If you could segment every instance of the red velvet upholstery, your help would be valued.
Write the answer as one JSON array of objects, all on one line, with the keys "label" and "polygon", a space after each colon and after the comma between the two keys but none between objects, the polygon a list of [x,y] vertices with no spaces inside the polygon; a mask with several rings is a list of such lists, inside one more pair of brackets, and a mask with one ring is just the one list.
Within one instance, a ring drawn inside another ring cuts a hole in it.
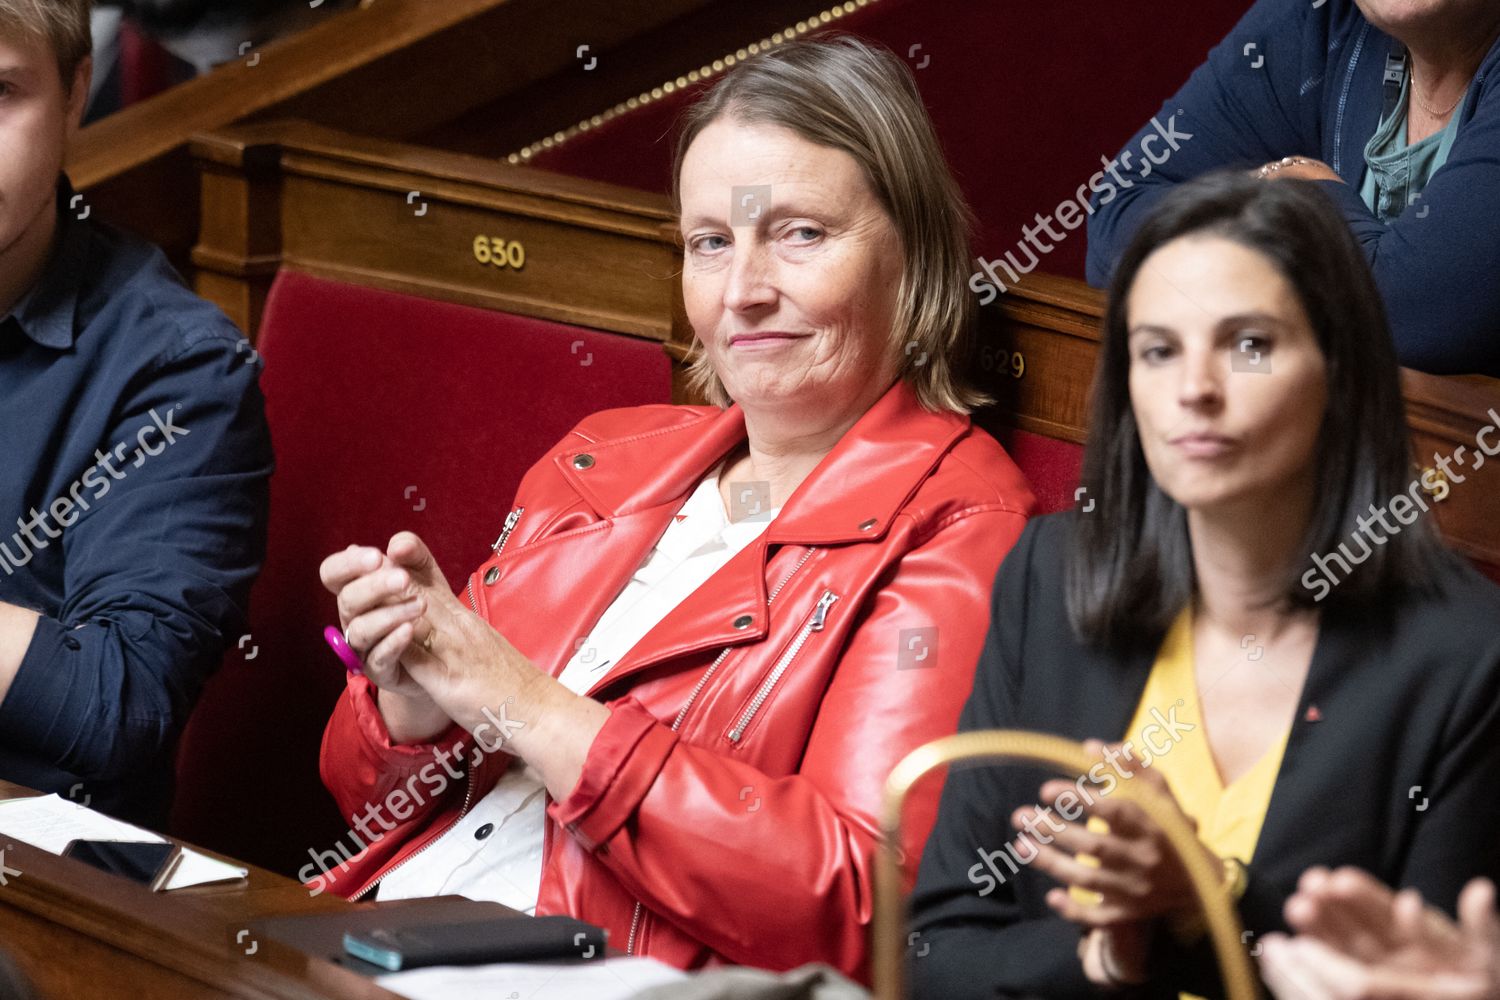
[{"label": "red velvet upholstery", "polygon": [[124,108],[155,96],[173,85],[173,59],[162,46],[128,19],[123,19],[119,27],[120,90],[119,107]]},{"label": "red velvet upholstery", "polygon": [[272,287],[258,346],[265,362],[262,380],[276,455],[268,559],[252,596],[252,638],[213,679],[186,732],[179,755],[175,834],[288,874],[307,862],[306,849],[329,844],[344,828],[317,776],[321,732],[344,678],[342,667],[323,643],[322,628],[337,621],[333,600],[321,587],[316,568],[324,556],[353,542],[382,546],[399,529],[415,530],[427,541],[450,580],[459,581],[488,554],[523,472],[582,417],[598,409],[671,401],[670,364],[659,343],[338,283],[283,270]]},{"label": "red velvet upholstery", "polygon": [[1082,445],[1021,430],[1005,428],[1000,430],[997,436],[1015,463],[1026,476],[1039,503],[1039,513],[1053,513],[1075,505],[1074,493],[1080,478],[1083,452]]},{"label": "red velvet upholstery", "polygon": [[[833,22],[829,29],[849,32],[882,43],[909,60],[954,170],[980,220],[974,253],[992,258],[1015,246],[1036,213],[1048,214],[1086,182],[1162,104],[1249,7],[1249,0],[1160,0],[1152,3],[1100,4],[1091,0],[1052,0],[1042,3],[947,0],[938,5],[918,0],[881,0]],[[657,191],[668,190],[676,117],[713,79],[691,86],[542,152],[532,162],[545,169]],[[1045,258],[1043,271],[1082,278],[1085,236],[1079,228]],[[807,17],[834,5],[808,0]]]}]

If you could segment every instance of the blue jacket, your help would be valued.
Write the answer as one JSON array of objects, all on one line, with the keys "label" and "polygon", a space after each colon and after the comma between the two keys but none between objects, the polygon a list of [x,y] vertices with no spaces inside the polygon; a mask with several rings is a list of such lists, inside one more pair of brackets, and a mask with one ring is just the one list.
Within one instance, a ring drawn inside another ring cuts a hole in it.
[{"label": "blue jacket", "polygon": [[1352,0],[1259,0],[1156,116],[1161,124],[1174,118],[1180,139],[1170,146],[1157,142],[1151,150],[1162,162],[1147,161],[1140,150],[1157,127],[1149,122],[1124,147],[1132,157],[1117,169],[1121,183],[1097,184],[1089,230],[1087,278],[1102,287],[1136,229],[1172,185],[1219,167],[1251,168],[1288,155],[1316,156],[1347,182],[1318,182],[1334,197],[1367,256],[1386,303],[1399,357],[1403,365],[1431,372],[1500,374],[1500,141],[1500,42],[1491,47],[1460,106],[1457,137],[1446,164],[1435,172],[1421,198],[1389,226],[1377,220],[1358,195],[1365,168],[1363,152],[1382,114],[1384,66],[1394,41],[1367,22]]}]

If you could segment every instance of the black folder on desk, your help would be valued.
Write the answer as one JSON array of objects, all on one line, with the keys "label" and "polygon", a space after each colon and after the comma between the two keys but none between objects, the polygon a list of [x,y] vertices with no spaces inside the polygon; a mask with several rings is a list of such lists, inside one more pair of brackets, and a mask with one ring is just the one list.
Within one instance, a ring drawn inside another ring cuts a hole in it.
[{"label": "black folder on desk", "polygon": [[473,901],[460,896],[445,896],[420,899],[399,900],[318,914],[264,918],[248,924],[252,932],[291,947],[308,955],[330,961],[367,976],[386,975],[390,971],[348,955],[344,948],[344,935],[348,932],[474,922],[484,922],[510,918],[526,920],[529,916],[498,903]]}]

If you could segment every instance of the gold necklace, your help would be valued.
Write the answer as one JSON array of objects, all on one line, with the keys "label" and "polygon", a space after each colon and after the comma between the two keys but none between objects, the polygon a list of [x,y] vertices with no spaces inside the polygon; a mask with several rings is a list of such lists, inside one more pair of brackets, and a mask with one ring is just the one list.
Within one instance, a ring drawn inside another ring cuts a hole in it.
[{"label": "gold necklace", "polygon": [[1459,96],[1446,111],[1437,111],[1422,98],[1418,90],[1414,67],[1411,74],[1411,84],[1410,93],[1425,112],[1437,119],[1444,119],[1451,115],[1465,95],[1462,91]]}]

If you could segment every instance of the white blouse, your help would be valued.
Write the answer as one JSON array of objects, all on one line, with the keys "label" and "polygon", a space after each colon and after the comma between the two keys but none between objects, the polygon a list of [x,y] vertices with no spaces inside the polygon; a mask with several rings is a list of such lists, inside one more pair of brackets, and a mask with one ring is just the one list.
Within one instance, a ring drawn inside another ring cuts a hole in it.
[{"label": "white blouse", "polygon": [[[454,894],[477,900],[495,901],[531,915],[538,900],[545,821],[546,789],[537,772],[517,759],[493,789],[436,841],[383,878],[377,898],[387,900]],[[707,476],[679,510],[656,545],[563,668],[558,680],[577,694],[588,690],[679,604],[763,532],[779,511],[777,507],[731,523],[718,490],[722,465]],[[755,511],[751,495],[745,504]]]}]

